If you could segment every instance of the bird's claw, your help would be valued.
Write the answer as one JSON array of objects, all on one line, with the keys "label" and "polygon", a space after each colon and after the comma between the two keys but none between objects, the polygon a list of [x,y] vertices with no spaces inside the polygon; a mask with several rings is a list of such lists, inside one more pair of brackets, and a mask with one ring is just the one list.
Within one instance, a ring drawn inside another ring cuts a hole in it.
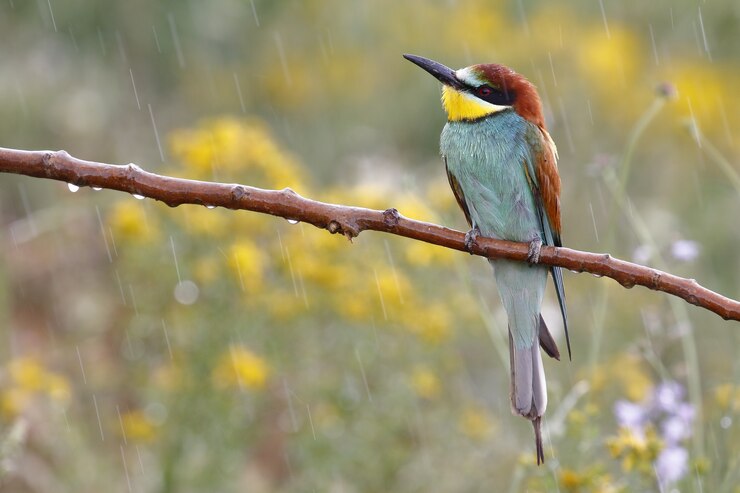
[{"label": "bird's claw", "polygon": [[539,263],[540,256],[542,244],[542,240],[537,236],[530,241],[529,246],[527,257],[528,262],[533,265]]},{"label": "bird's claw", "polygon": [[464,245],[467,251],[472,254],[472,250],[475,243],[477,239],[480,234],[478,227],[474,227],[466,233],[464,240]]}]

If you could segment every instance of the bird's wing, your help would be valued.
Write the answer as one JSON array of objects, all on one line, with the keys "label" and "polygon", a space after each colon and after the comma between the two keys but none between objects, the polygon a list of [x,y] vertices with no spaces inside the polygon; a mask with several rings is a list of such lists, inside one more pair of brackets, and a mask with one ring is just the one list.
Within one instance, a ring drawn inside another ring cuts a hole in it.
[{"label": "bird's wing", "polygon": [[468,223],[471,227],[473,226],[469,209],[462,191],[462,189],[456,177],[451,173],[447,164],[447,160],[445,156],[443,156],[446,171],[449,183],[455,197],[459,206],[465,214],[466,219]]},{"label": "bird's wing", "polygon": [[[547,245],[562,247],[561,236],[560,203],[560,180],[557,167],[557,148],[546,130],[532,125],[527,132],[527,138],[531,152],[530,159],[525,159],[524,168],[528,183],[533,194],[538,211],[544,236],[543,242]],[[566,341],[570,359],[571,353],[564,288],[561,269],[557,267],[550,267],[563,319]]]},{"label": "bird's wing", "polygon": [[560,210],[560,180],[557,165],[557,150],[554,143],[546,130],[532,126],[528,131],[527,138],[529,142],[531,151],[531,159],[527,160],[525,171],[531,188],[537,202],[542,219],[546,219],[548,227],[544,234],[552,236],[552,241],[547,244],[561,247],[560,233],[561,229]]}]

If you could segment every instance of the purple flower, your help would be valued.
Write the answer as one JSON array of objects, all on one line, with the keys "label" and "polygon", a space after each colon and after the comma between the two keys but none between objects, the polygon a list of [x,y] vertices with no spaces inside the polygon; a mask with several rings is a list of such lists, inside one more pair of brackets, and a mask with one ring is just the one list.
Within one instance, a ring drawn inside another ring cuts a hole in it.
[{"label": "purple flower", "polygon": [[624,400],[618,400],[614,406],[614,413],[619,425],[625,427],[638,434],[642,435],[647,416],[647,410],[639,404]]},{"label": "purple flower", "polygon": [[690,240],[678,240],[671,245],[671,254],[676,260],[683,261],[692,261],[700,254],[700,246],[697,242]]},{"label": "purple flower", "polygon": [[668,446],[675,445],[691,436],[692,432],[692,424],[695,414],[695,409],[690,403],[678,403],[665,418],[661,425],[662,437]]},{"label": "purple flower", "polygon": [[681,479],[688,471],[688,451],[682,447],[674,446],[663,449],[660,453],[655,463],[655,470],[659,480],[662,485],[672,484]]},{"label": "purple flower", "polygon": [[673,415],[683,420],[688,424],[691,424],[693,421],[696,413],[693,405],[688,403],[680,403]]},{"label": "purple flower", "polygon": [[683,386],[677,382],[668,380],[663,382],[654,388],[652,394],[640,403],[623,400],[617,401],[614,406],[614,413],[618,424],[639,436],[644,436],[645,429],[649,427],[659,430],[665,446],[653,464],[657,478],[663,486],[670,486],[687,474],[689,454],[686,448],[679,445],[692,436],[692,424],[695,418],[696,410],[692,404],[684,402],[685,390]]},{"label": "purple flower", "polygon": [[654,404],[658,411],[662,411],[668,413],[674,413],[682,403],[681,402],[684,396],[684,389],[679,383],[672,381],[667,381],[662,383],[655,389],[653,397],[654,401]]},{"label": "purple flower", "polygon": [[662,437],[663,439],[669,447],[677,444],[683,440],[689,438],[691,435],[691,427],[690,423],[676,416],[672,416],[663,421],[661,428]]}]

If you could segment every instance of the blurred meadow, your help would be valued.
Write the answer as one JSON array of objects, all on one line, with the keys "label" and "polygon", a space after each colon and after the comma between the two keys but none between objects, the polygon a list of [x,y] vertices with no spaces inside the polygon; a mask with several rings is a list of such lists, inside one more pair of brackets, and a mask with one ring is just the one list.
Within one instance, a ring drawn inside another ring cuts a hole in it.
[{"label": "blurred meadow", "polygon": [[[585,492],[672,491],[740,492],[740,326],[669,296],[565,271],[574,360],[546,361],[550,402],[545,425],[547,463],[536,467],[530,423],[510,415],[506,323],[489,267],[482,259],[409,240],[367,231],[351,243],[341,236],[273,217],[194,206],[169,207],[112,191],[73,190],[62,183],[3,174],[0,178],[0,490],[11,492],[174,492],[219,491],[280,492]],[[123,164],[133,162],[150,171],[190,178],[294,190],[317,200],[382,209],[394,207],[406,216],[466,230],[437,153],[443,118],[437,81],[400,57],[403,52],[424,55],[456,68],[480,62],[505,63],[534,81],[542,96],[550,131],[559,149],[565,246],[603,252],[689,277],[730,297],[740,299],[740,4],[736,0],[628,2],[604,1],[270,1],[266,0],[142,1],[6,0],[0,4],[0,146],[27,149],[63,149],[82,159]],[[565,353],[555,297],[551,291],[542,310]]]}]

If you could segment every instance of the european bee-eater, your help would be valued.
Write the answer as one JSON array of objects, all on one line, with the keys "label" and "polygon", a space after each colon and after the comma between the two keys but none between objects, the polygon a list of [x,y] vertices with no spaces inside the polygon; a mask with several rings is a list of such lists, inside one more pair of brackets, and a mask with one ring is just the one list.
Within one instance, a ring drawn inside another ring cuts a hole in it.
[{"label": "european bee-eater", "polygon": [[[538,264],[541,245],[561,246],[560,179],[557,168],[557,149],[545,126],[541,101],[534,85],[511,69],[497,64],[478,64],[458,70],[453,70],[437,62],[416,55],[403,55],[410,61],[427,71],[442,83],[442,103],[448,118],[441,135],[440,150],[451,188],[471,227],[465,242],[470,247],[478,235],[500,239],[529,243],[529,264],[501,259],[490,259],[502,302],[508,317],[511,378],[510,395],[512,412],[532,421],[535,433],[537,464],[545,462],[541,434],[541,419],[547,406],[547,392],[543,365],[538,343],[549,356],[559,359],[559,351],[540,313],[549,268]],[[570,349],[562,274],[558,267],[550,267],[563,319],[569,355]]]}]

